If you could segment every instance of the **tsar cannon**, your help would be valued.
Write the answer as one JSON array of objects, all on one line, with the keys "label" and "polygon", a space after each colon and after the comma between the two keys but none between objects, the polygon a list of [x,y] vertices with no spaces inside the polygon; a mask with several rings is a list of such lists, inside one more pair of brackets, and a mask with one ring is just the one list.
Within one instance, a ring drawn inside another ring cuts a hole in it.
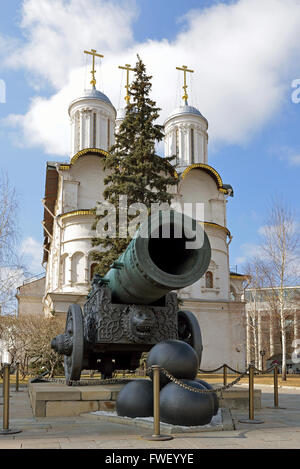
[{"label": "tsar cannon", "polygon": [[172,211],[170,212],[158,212],[147,219],[140,227],[125,251],[113,265],[105,276],[94,275],[90,292],[82,310],[78,304],[71,304],[67,314],[65,332],[52,340],[51,347],[60,354],[64,355],[65,374],[67,383],[79,380],[82,370],[98,370],[104,378],[111,377],[114,370],[134,370],[138,367],[142,353],[148,351],[157,343],[171,339],[183,340],[193,346],[201,362],[202,346],[201,332],[196,318],[191,312],[179,309],[176,291],[193,284],[202,277],[208,267],[211,257],[211,248],[207,235],[199,224],[187,216]]}]

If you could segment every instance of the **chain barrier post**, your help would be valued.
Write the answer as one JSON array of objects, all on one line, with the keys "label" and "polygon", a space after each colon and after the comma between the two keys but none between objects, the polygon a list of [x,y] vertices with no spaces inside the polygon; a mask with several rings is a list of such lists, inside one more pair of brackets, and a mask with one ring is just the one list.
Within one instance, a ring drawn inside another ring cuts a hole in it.
[{"label": "chain barrier post", "polygon": [[278,394],[278,371],[277,364],[274,369],[274,407],[278,408],[279,397]]},{"label": "chain barrier post", "polygon": [[172,440],[174,436],[168,435],[164,435],[160,434],[160,368],[157,364],[152,366],[153,374],[153,399],[154,421],[154,435],[146,435],[142,436],[143,439],[153,441],[161,441]]},{"label": "chain barrier post", "polygon": [[226,386],[227,384],[227,366],[225,363],[223,366],[223,385]]},{"label": "chain barrier post", "polygon": [[21,392],[19,388],[19,376],[20,372],[19,369],[20,365],[18,361],[16,364],[16,377],[15,388],[15,392]]},{"label": "chain barrier post", "polygon": [[251,363],[251,365],[249,365],[249,418],[247,419],[240,419],[239,422],[242,423],[259,424],[264,423],[264,421],[257,419],[254,418],[254,367]]},{"label": "chain barrier post", "polygon": [[19,390],[19,364],[17,361],[16,366],[16,376],[15,387],[15,391],[18,392]]},{"label": "chain barrier post", "polygon": [[[3,367],[1,365],[0,363],[0,379],[2,375],[2,401],[0,401],[0,405],[3,405],[4,388],[4,384]],[[1,360],[1,349],[0,351],[0,362]]]},{"label": "chain barrier post", "polygon": [[273,374],[274,392],[274,406],[269,406],[266,408],[279,409],[286,409],[283,407],[279,407],[279,402],[278,383],[278,367],[277,363],[274,367]]},{"label": "chain barrier post", "polygon": [[4,429],[0,430],[0,435],[4,435],[20,433],[23,430],[14,429],[10,429],[9,426],[9,406],[10,378],[10,364],[8,363],[4,363],[3,389],[4,393],[3,414],[3,428]]}]

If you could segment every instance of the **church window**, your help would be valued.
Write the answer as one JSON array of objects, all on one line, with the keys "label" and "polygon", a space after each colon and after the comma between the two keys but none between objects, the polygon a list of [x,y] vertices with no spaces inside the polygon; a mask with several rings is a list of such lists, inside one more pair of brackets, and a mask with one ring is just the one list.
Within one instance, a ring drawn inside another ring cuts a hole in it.
[{"label": "church window", "polygon": [[191,164],[194,164],[195,160],[194,151],[194,130],[195,129],[191,128],[191,135],[190,133],[191,137]]},{"label": "church window", "polygon": [[93,113],[93,148],[96,148],[96,129],[97,121],[97,117],[96,113]]},{"label": "church window", "polygon": [[213,288],[213,275],[211,271],[207,271],[205,275],[205,284],[206,288]]},{"label": "church window", "polygon": [[179,131],[180,130],[176,129],[176,162],[178,162],[179,158]]},{"label": "church window", "polygon": [[79,151],[80,147],[80,114],[78,110],[75,114],[75,149],[75,153],[77,153]]},{"label": "church window", "polygon": [[107,124],[108,122],[107,131],[107,150],[109,150],[110,146],[110,119],[108,119]]},{"label": "church window", "polygon": [[61,286],[65,285],[66,283],[66,259],[67,255],[66,255],[61,259],[60,274],[60,282]]},{"label": "church window", "polygon": [[96,263],[92,263],[90,269],[90,280],[91,282],[95,273],[96,267],[99,265]]},{"label": "church window", "polygon": [[75,253],[72,258],[72,284],[80,283],[84,283],[84,257],[83,253]]}]

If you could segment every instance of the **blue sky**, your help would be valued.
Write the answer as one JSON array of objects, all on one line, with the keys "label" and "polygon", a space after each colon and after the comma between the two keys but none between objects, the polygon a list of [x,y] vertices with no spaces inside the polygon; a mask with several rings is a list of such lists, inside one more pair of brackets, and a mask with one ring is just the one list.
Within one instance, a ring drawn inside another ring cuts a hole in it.
[{"label": "blue sky", "polygon": [[299,195],[300,145],[299,141],[300,105],[292,101],[292,82],[300,77],[300,51],[298,47],[300,24],[300,2],[296,0],[242,0],[236,1],[180,0],[133,0],[116,2],[99,0],[9,0],[2,9],[0,19],[0,79],[6,83],[6,103],[0,103],[0,125],[1,167],[7,172],[11,182],[15,186],[19,199],[20,247],[33,274],[42,273],[40,247],[43,240],[41,222],[43,215],[41,200],[44,192],[45,164],[47,160],[67,161],[69,144],[67,103],[78,94],[85,84],[85,59],[82,52],[84,48],[95,48],[105,55],[98,73],[100,87],[118,108],[125,76],[116,71],[119,64],[133,63],[138,51],[153,76],[153,93],[164,119],[180,101],[180,78],[174,67],[186,63],[196,71],[189,82],[190,104],[196,105],[209,120],[209,163],[218,170],[224,182],[233,186],[236,195],[228,200],[228,227],[232,233],[230,264],[241,272],[244,262],[254,253],[259,240],[259,229],[264,225],[270,198],[276,196],[285,201],[299,215]]}]

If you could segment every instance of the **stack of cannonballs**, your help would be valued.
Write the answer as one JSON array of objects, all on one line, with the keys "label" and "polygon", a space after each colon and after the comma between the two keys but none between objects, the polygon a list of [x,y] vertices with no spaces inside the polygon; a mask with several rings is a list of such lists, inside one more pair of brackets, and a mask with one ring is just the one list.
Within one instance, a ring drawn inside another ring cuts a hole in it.
[{"label": "stack of cannonballs", "polygon": [[[217,414],[219,408],[217,395],[214,393],[199,393],[188,390],[171,381],[160,371],[160,421],[170,424],[185,426],[199,426],[209,424],[213,416]],[[204,381],[196,378],[199,367],[199,359],[197,354],[193,348],[188,344],[182,341],[176,340],[170,340],[156,344],[149,352],[147,362],[147,369],[154,365],[158,365],[166,370],[184,383],[191,387],[201,389],[213,389],[210,385]],[[116,404],[117,414],[120,416],[125,416],[133,418],[140,417],[153,417],[153,385],[152,381],[146,379],[137,379],[127,384],[120,392]],[[149,377],[152,379],[152,372]]]}]

